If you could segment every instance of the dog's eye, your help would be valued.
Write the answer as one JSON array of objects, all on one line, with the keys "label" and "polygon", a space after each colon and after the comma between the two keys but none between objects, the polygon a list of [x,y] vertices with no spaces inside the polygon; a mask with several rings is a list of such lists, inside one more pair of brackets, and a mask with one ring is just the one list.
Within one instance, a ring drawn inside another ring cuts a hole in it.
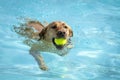
[{"label": "dog's eye", "polygon": [[50,28],[55,29],[57,28],[57,26],[53,26]]},{"label": "dog's eye", "polygon": [[67,29],[69,27],[65,26],[63,27]]}]

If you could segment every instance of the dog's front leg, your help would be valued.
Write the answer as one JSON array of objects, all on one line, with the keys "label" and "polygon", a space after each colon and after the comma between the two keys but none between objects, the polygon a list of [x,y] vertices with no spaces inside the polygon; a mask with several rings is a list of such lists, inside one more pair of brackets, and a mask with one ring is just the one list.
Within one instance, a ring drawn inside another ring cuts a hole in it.
[{"label": "dog's front leg", "polygon": [[48,70],[47,66],[46,66],[42,57],[39,52],[40,51],[34,51],[30,50],[30,54],[34,57],[38,64],[40,69],[44,70]]}]

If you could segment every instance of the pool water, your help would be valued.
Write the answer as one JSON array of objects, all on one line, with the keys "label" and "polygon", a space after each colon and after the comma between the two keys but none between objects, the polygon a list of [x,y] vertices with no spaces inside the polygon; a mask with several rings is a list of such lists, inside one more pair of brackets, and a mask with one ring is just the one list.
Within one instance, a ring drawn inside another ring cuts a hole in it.
[{"label": "pool water", "polygon": [[[120,0],[9,0],[0,0],[0,38],[1,36],[0,43],[0,80],[120,80]],[[69,24],[72,28],[74,33],[74,37],[72,39],[74,46],[73,50],[72,48],[70,52],[70,53],[64,57],[60,57],[60,56],[54,54],[44,53],[42,55],[45,59],[46,64],[48,65],[50,70],[48,71],[40,71],[35,61],[31,55],[29,55],[29,51],[30,47],[22,43],[23,39],[19,36],[13,31],[13,25],[19,25],[19,23],[24,21],[20,21],[21,17],[36,19],[42,22],[46,21],[50,22],[58,20],[63,21]]]}]

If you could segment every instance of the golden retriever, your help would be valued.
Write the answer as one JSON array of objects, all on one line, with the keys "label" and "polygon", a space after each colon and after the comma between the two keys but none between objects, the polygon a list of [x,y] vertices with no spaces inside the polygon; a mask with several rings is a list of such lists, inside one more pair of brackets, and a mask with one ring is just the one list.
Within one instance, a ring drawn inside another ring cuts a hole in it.
[{"label": "golden retriever", "polygon": [[[73,31],[72,30],[65,22],[57,21],[53,22],[49,24],[45,27],[38,21],[29,21],[21,25],[19,26],[21,27],[14,27],[15,32],[18,33],[18,34],[23,36],[27,38],[26,39],[24,42],[28,45],[31,46],[30,53],[35,59],[37,62],[40,68],[40,69],[44,70],[48,70],[47,66],[45,64],[43,59],[41,55],[41,52],[48,52],[55,53],[61,56],[63,56],[67,54],[72,46],[71,43],[70,39],[73,35]],[[61,46],[55,45],[54,41],[52,40],[55,38],[63,38],[67,39],[67,43],[65,45]],[[32,41],[32,40],[36,41],[35,43],[31,44],[30,43],[29,39],[30,40]]]}]

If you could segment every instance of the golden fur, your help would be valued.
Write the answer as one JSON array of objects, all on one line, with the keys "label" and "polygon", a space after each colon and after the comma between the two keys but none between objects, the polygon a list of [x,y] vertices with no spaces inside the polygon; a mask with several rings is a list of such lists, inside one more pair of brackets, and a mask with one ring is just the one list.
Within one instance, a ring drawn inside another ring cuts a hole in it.
[{"label": "golden fur", "polygon": [[[24,42],[31,47],[30,52],[30,54],[34,57],[38,64],[40,68],[40,69],[45,70],[47,70],[48,69],[44,62],[44,61],[41,55],[40,56],[41,52],[48,52],[55,53],[61,56],[67,55],[66,54],[70,51],[68,50],[72,47],[71,46],[68,42],[66,46],[63,46],[65,47],[59,50],[57,47],[56,49],[56,47],[53,43],[52,39],[60,36],[61,37],[61,34],[58,34],[58,32],[60,32],[64,34],[65,35],[62,35],[62,36],[68,40],[73,36],[73,32],[71,28],[65,23],[60,21],[56,21],[49,24],[45,27],[38,21],[28,21],[27,23],[23,24],[19,27],[14,27],[15,32],[18,33],[18,34],[23,36],[27,38],[26,39]],[[30,40],[35,40],[36,42],[31,44],[30,45]]]}]

